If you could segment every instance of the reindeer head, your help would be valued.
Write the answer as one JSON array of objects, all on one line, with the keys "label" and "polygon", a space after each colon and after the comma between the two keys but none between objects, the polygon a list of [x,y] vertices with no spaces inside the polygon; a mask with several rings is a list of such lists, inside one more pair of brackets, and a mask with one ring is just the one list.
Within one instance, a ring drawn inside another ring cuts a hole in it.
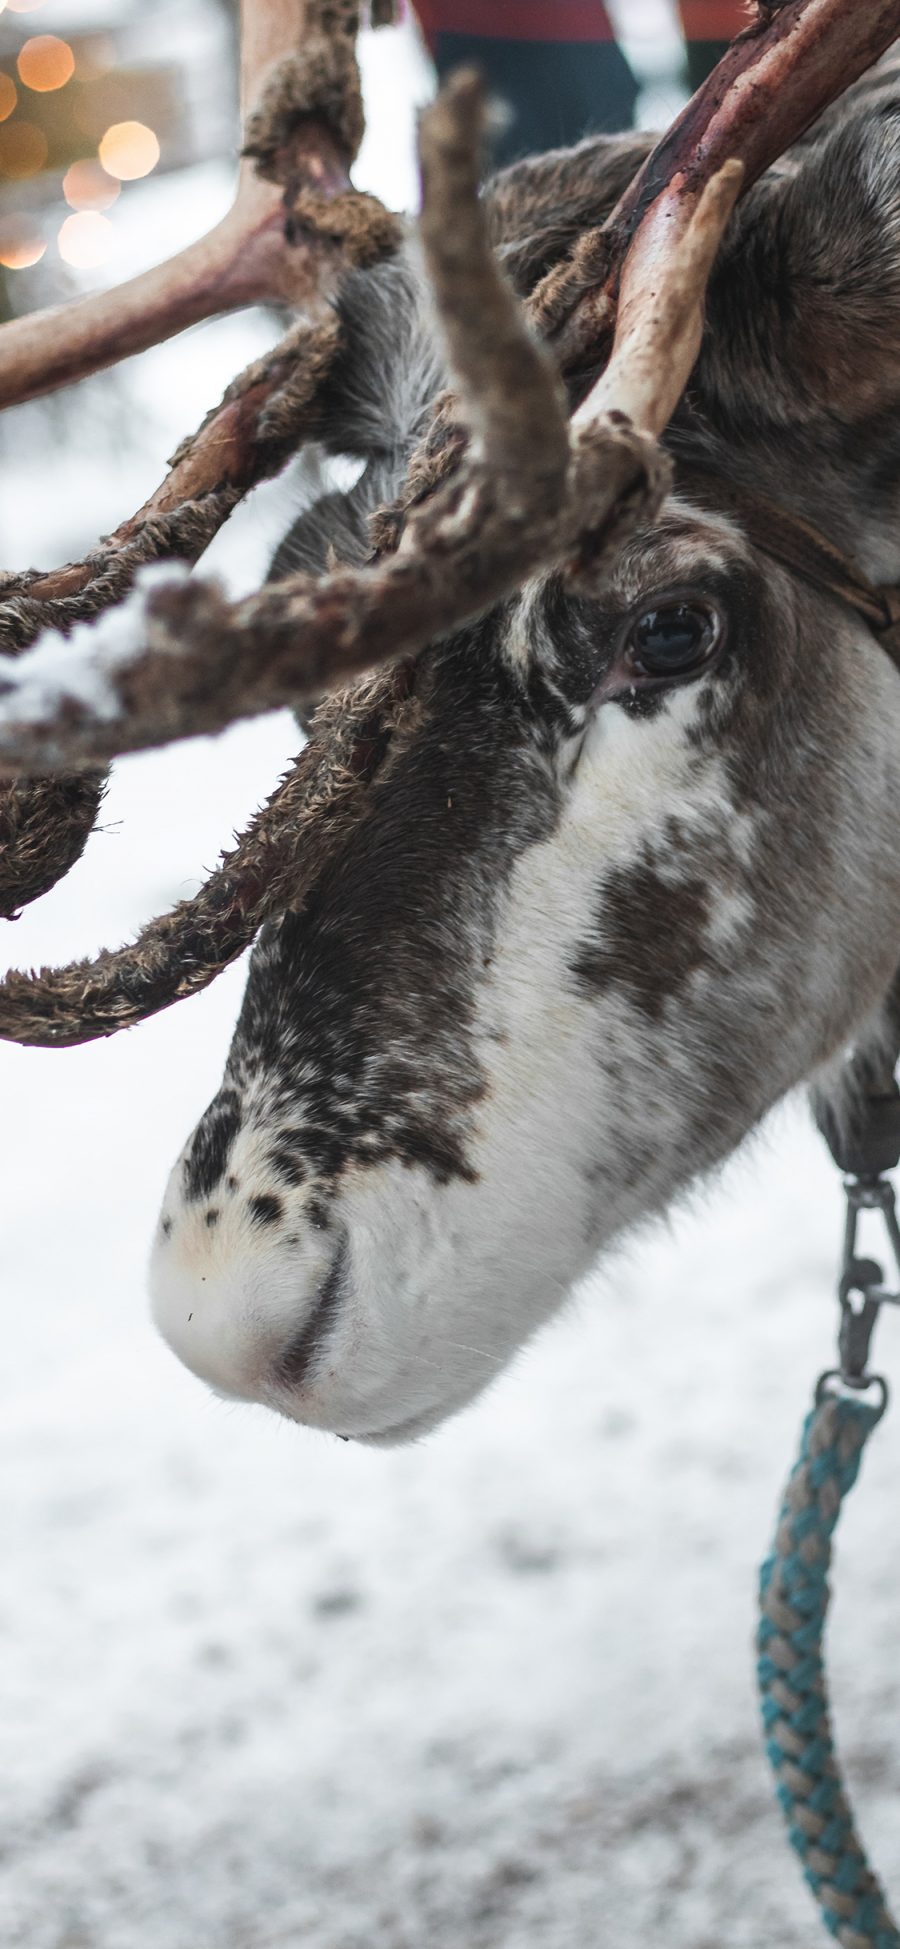
[{"label": "reindeer head", "polygon": [[[579,580],[551,572],[429,648],[414,665],[412,705],[371,790],[367,818],[350,831],[299,911],[267,926],[257,945],[223,1085],[174,1167],[152,1260],[155,1318],[180,1357],[218,1389],[341,1434],[382,1443],[418,1435],[471,1399],[561,1302],[604,1247],[720,1162],[786,1091],[834,1065],[849,1037],[871,1033],[900,957],[900,868],[892,818],[900,776],[900,680],[857,611],[759,547],[759,499],[809,521],[879,584],[900,580],[900,199],[900,105],[888,85],[840,114],[760,181],[735,218],[711,287],[702,357],[667,437],[676,483],[652,521]],[[439,379],[433,327],[409,263],[358,275],[342,298],[351,379],[328,437],[368,462],[334,529],[346,554],[358,546],[368,506],[398,479]],[[608,210],[638,157],[630,138],[514,169],[492,192],[496,241],[524,292],[557,261],[585,219]],[[332,506],[306,517],[291,546],[308,565],[326,534]]]}]

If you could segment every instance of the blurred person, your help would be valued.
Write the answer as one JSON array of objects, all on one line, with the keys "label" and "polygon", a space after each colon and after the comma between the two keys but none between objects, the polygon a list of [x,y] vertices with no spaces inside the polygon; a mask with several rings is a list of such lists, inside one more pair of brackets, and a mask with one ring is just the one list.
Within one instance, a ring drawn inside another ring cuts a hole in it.
[{"label": "blurred person", "polygon": [[513,113],[508,127],[497,135],[491,151],[494,164],[502,165],[522,155],[570,145],[586,133],[615,132],[632,125],[638,90],[634,75],[616,41],[604,0],[414,0],[439,76],[463,64],[475,64],[485,76],[491,91],[510,105]]},{"label": "blurred person", "polygon": [[[440,76],[461,64],[474,63],[486,77],[491,90],[513,108],[510,124],[495,140],[492,158],[498,167],[522,155],[573,144],[586,134],[619,132],[632,126],[639,85],[617,41],[604,0],[415,0],[416,10]],[[696,87],[749,18],[745,0],[680,0],[680,11],[687,42],[691,87]]]}]

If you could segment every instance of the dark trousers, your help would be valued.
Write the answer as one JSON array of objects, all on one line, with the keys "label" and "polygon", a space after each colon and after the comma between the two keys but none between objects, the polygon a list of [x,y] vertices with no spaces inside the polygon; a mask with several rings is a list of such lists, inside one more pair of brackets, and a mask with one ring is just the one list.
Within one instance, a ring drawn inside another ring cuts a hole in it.
[{"label": "dark trousers", "polygon": [[696,89],[725,52],[730,41],[748,25],[749,16],[746,7],[737,0],[680,0],[680,9],[687,45],[688,72],[692,89]]},{"label": "dark trousers", "polygon": [[[414,0],[439,73],[473,62],[485,75],[492,91],[512,107],[511,125],[493,144],[494,163],[500,165],[521,155],[573,143],[586,133],[617,132],[632,125],[637,89],[634,76],[617,43],[603,0]],[[680,0],[691,85],[696,88],[734,35],[748,22],[743,0]]]}]

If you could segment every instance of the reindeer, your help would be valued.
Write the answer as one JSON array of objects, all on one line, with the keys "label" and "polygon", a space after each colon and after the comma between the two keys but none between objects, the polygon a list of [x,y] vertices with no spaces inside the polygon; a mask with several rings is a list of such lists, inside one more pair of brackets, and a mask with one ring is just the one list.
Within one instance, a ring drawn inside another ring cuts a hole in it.
[{"label": "reindeer", "polygon": [[[150,1267],[154,1319],[177,1356],[217,1391],[363,1443],[412,1441],[470,1402],[558,1308],[603,1252],[718,1166],[786,1093],[803,1084],[838,1125],[854,1116],[844,1056],[853,1043],[870,1072],[891,1071],[900,960],[900,868],[892,815],[900,780],[900,693],[893,586],[900,581],[900,82],[893,69],[877,71],[763,173],[736,208],[709,282],[702,345],[664,413],[662,474],[645,459],[641,488],[610,365],[600,379],[571,321],[598,282],[596,238],[661,151],[642,135],[600,140],[511,168],[487,187],[483,202],[492,250],[532,317],[552,319],[576,424],[595,426],[598,391],[629,453],[613,515],[591,545],[558,514],[549,459],[542,475],[548,555],[485,601],[478,475],[451,472],[464,434],[443,390],[459,375],[469,293],[434,300],[416,240],[343,278],[335,295],[338,347],[317,396],[316,433],[329,450],[362,463],[356,486],[306,509],[278,549],[267,607],[282,655],[298,612],[281,592],[301,585],[321,622],[366,573],[373,531],[395,588],[442,602],[441,547],[470,589],[414,659],[313,717],[313,743],[351,711],[368,768],[365,815],[339,822],[329,850],[259,934],[222,1086],[176,1161],[164,1198]],[[515,455],[517,413],[554,447],[554,393],[530,395],[533,367],[518,399],[509,387],[494,417]],[[159,656],[194,597],[178,583],[139,598]],[[110,716],[80,692],[81,758],[104,757]],[[444,479],[431,586],[415,543]],[[48,763],[53,736],[28,743],[45,705],[28,692],[17,734]],[[526,484],[506,528],[535,522]],[[207,635],[233,627],[222,606],[201,613]],[[400,597],[383,619],[408,644]],[[397,705],[388,738],[379,729],[386,695]],[[626,280],[616,342],[629,336]],[[148,710],[150,658],[134,708]]]},{"label": "reindeer", "polygon": [[[155,1320],[181,1359],[216,1388],[333,1432],[381,1443],[415,1438],[470,1401],[560,1304],[606,1248],[723,1161],[784,1093],[811,1079],[827,1090],[848,1041],[877,1039],[900,954],[900,869],[893,813],[900,796],[900,683],[865,622],[836,597],[773,563],[741,520],[741,490],[811,522],[880,584],[900,580],[900,87],[854,104],[746,197],[713,277],[702,356],[666,438],[677,480],[653,524],[632,536],[585,597],[551,573],[424,654],[416,673],[423,718],[375,787],[370,813],[299,914],[268,924],[256,948],[222,1087],[175,1164],[151,1264]],[[329,444],[366,462],[357,487],[304,515],[279,550],[274,571],[325,569],[328,549],[362,560],[369,514],[395,493],[445,375],[422,283],[409,255],[353,278],[340,298],[349,378],[336,388]],[[496,245],[526,297],[592,213],[607,216],[650,145],[625,137],[517,166],[488,191]]]}]

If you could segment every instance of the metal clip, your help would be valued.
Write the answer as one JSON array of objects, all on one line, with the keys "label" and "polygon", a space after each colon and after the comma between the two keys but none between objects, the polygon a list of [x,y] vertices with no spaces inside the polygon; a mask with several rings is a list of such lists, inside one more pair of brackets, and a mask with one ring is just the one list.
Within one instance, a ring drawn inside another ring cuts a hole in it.
[{"label": "metal clip", "polygon": [[882,1305],[900,1306],[900,1290],[888,1288],[881,1263],[857,1256],[856,1245],[860,1216],[866,1210],[882,1212],[897,1279],[900,1287],[900,1230],[893,1187],[885,1177],[847,1177],[844,1181],[847,1204],[839,1295],[841,1318],[839,1337],[839,1368],[822,1375],[817,1390],[817,1401],[833,1390],[827,1385],[831,1382],[858,1393],[875,1388],[880,1392],[882,1413],[888,1402],[887,1381],[868,1370],[870,1347]]}]

